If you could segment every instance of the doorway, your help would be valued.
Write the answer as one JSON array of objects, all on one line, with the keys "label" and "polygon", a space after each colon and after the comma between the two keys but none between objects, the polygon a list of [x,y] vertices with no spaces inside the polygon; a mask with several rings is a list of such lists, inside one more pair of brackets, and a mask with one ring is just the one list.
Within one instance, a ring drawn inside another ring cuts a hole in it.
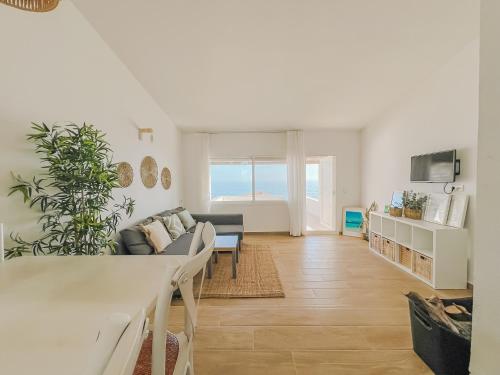
[{"label": "doorway", "polygon": [[306,160],[306,228],[308,232],[321,232],[330,233],[335,231],[336,226],[335,203],[335,167],[336,161],[334,156],[319,156],[317,157],[308,157]]}]

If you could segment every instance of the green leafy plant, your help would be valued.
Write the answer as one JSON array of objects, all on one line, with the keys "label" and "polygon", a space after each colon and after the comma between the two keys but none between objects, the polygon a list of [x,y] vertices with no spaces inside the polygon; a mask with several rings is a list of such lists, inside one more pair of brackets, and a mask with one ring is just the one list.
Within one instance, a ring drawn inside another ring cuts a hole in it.
[{"label": "green leafy plant", "polygon": [[107,249],[114,251],[115,244],[112,237],[123,214],[130,216],[134,208],[134,201],[126,197],[119,203],[114,202],[112,192],[118,185],[117,167],[112,160],[112,151],[103,132],[88,124],[79,125],[73,124],[49,127],[45,124],[32,123],[32,132],[26,138],[35,145],[35,152],[40,156],[42,172],[41,176],[26,180],[19,175],[13,175],[16,184],[10,188],[9,196],[19,191],[23,196],[24,201],[32,208],[38,208],[41,212],[40,222],[43,233],[39,239],[32,241],[26,241],[18,233],[11,233],[11,238],[16,245],[5,251],[7,259],[31,252],[35,255],[53,254],[58,255],[99,255]]},{"label": "green leafy plant", "polygon": [[421,211],[424,207],[426,203],[427,199],[427,195],[425,195],[419,194],[410,190],[411,191],[404,191],[403,194],[403,207],[407,209],[409,209]]}]

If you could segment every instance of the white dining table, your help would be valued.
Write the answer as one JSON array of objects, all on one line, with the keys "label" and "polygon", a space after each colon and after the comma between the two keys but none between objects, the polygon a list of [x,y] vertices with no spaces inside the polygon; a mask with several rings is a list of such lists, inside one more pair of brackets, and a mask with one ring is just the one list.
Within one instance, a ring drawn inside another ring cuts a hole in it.
[{"label": "white dining table", "polygon": [[132,256],[69,256],[65,257],[47,256],[28,256],[10,260],[0,264],[0,374],[5,375],[76,375],[82,373],[87,364],[99,330],[108,316],[116,312],[122,312],[133,316],[143,308],[149,312],[153,311],[160,285],[168,274],[172,276],[176,269],[187,260],[187,256]]}]

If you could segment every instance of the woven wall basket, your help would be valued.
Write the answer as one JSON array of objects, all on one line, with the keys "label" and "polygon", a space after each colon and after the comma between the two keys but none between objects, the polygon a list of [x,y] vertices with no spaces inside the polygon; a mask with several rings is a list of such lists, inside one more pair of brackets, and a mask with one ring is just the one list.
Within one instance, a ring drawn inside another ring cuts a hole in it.
[{"label": "woven wall basket", "polygon": [[126,162],[122,162],[117,165],[118,182],[121,187],[127,187],[131,185],[133,181],[133,170],[132,166],[128,163]]},{"label": "woven wall basket", "polygon": [[142,161],[140,169],[141,178],[145,187],[149,188],[153,188],[156,184],[158,179],[158,167],[155,159],[150,156],[146,156]]},{"label": "woven wall basket", "polygon": [[162,169],[161,175],[161,179],[162,185],[165,190],[168,190],[171,186],[171,173],[169,169],[169,168],[166,167]]},{"label": "woven wall basket", "polygon": [[59,4],[59,0],[0,0],[0,4],[4,4],[10,6],[23,10],[34,12],[47,12],[52,10],[56,8]]}]

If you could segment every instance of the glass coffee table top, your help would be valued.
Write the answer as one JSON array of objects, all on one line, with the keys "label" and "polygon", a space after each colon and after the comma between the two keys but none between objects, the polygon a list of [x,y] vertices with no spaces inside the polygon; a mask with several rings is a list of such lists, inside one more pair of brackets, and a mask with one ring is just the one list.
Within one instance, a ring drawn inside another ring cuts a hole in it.
[{"label": "glass coffee table top", "polygon": [[219,251],[232,251],[236,249],[238,245],[238,236],[216,236],[214,248],[214,250]]}]

